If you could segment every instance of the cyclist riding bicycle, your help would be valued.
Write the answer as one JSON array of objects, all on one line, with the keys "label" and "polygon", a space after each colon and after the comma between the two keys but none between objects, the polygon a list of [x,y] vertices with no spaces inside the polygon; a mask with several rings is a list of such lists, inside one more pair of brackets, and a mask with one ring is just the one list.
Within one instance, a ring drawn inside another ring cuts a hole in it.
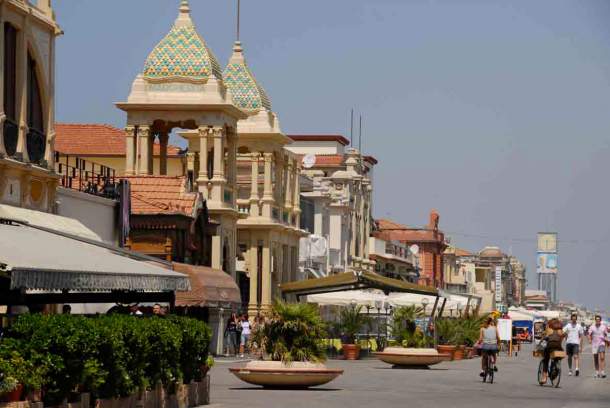
[{"label": "cyclist riding bicycle", "polygon": [[562,342],[564,336],[562,323],[557,319],[552,319],[548,324],[544,339],[547,342],[543,352],[543,374],[541,382],[546,384],[548,377],[548,373],[550,357],[553,351],[563,351]]},{"label": "cyclist riding bicycle", "polygon": [[494,371],[498,371],[496,364],[496,354],[499,350],[500,338],[498,330],[495,325],[495,321],[493,317],[489,317],[480,330],[480,334],[478,342],[482,354],[481,365],[481,371],[480,376],[484,378],[487,368],[487,360],[486,356],[489,355],[493,361],[494,367]]}]

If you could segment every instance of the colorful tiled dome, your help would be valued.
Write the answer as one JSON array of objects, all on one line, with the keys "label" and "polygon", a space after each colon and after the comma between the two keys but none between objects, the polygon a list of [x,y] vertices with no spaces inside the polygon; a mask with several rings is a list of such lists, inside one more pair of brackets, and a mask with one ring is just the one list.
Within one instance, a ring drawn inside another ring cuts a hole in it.
[{"label": "colorful tiled dome", "polygon": [[271,102],[263,88],[258,84],[246,63],[243,54],[243,50],[238,40],[233,47],[233,54],[223,74],[224,78],[224,82],[231,94],[233,102],[238,108],[248,111],[259,111],[263,109],[271,111]]},{"label": "colorful tiled dome", "polygon": [[222,78],[221,68],[212,52],[207,46],[204,40],[197,31],[190,17],[190,9],[187,0],[182,0],[179,15],[169,33],[160,41],[147,58],[144,69],[144,78],[149,81],[166,82],[176,81],[195,82],[205,82],[212,76]]}]

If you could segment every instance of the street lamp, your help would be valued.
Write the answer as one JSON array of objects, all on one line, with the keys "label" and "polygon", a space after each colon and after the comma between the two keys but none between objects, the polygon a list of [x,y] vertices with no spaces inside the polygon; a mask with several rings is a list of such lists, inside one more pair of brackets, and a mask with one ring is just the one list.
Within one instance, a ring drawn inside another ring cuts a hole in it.
[{"label": "street lamp", "polygon": [[384,343],[384,347],[386,342],[388,341],[388,326],[389,316],[392,312],[392,306],[389,302],[385,302],[384,307],[386,314],[385,312],[384,330],[385,334]]},{"label": "street lamp", "polygon": [[380,300],[376,300],[375,303],[375,307],[377,310],[377,348],[379,352],[380,340],[380,315],[384,302]]}]

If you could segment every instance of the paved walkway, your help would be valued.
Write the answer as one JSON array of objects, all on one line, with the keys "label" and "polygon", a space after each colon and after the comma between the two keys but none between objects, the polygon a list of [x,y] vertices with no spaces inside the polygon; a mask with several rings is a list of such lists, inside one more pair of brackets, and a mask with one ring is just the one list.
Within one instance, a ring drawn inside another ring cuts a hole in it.
[{"label": "paved walkway", "polygon": [[443,363],[428,370],[414,370],[396,369],[376,360],[363,360],[352,362],[334,360],[327,363],[329,367],[344,368],[345,374],[325,386],[303,391],[267,390],[251,386],[240,381],[226,369],[236,363],[219,363],[211,370],[212,382],[211,394],[213,406],[231,408],[269,408],[368,407],[451,408],[455,407],[484,408],[610,408],[610,379],[592,379],[592,357],[590,353],[585,354],[580,377],[567,377],[567,361],[563,365],[564,372],[561,388],[541,387],[536,383],[538,360],[532,358],[529,349],[514,358],[501,357],[498,362],[499,370],[494,384],[483,384],[478,376],[480,359]]}]

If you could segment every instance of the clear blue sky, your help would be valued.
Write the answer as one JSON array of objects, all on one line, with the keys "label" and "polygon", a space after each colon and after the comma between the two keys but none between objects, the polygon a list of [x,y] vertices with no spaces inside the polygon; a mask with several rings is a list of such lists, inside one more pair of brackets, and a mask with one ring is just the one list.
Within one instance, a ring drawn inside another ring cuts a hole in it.
[{"label": "clear blue sky", "polygon": [[[550,0],[527,1],[459,0],[431,1],[379,0],[242,0],[242,39],[249,64],[271,98],[285,133],[349,133],[349,108],[354,107],[364,115],[364,151],[377,157],[374,214],[414,226],[424,225],[431,207],[441,212],[441,226],[451,237],[454,244],[475,251],[486,245],[498,245],[522,259],[528,266],[530,286],[535,287],[535,233],[541,229],[560,232],[560,297],[610,310],[610,216],[610,27],[610,2],[602,0],[574,1]],[[126,99],[133,78],[142,68],[147,54],[168,30],[177,14],[178,0],[55,0],[57,17],[66,34],[57,41],[57,117],[58,121],[108,123],[123,127],[125,117],[112,103]],[[235,0],[191,0],[193,20],[223,66],[227,63],[234,37]]]}]

